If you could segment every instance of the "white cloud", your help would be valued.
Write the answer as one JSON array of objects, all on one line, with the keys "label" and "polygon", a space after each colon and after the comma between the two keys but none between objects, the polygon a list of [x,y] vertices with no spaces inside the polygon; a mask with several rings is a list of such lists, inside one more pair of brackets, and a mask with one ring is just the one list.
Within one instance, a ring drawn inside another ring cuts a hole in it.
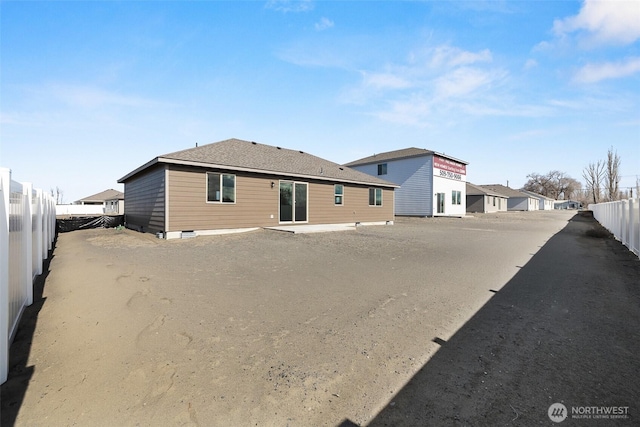
[{"label": "white cloud", "polygon": [[329,19],[325,17],[322,17],[319,22],[317,22],[314,26],[317,31],[321,31],[334,27],[334,22]]},{"label": "white cloud", "polygon": [[532,59],[528,59],[525,63],[523,67],[526,70],[532,69],[537,67],[538,66],[538,62],[536,60]]},{"label": "white cloud", "polygon": [[413,97],[412,99],[400,101],[392,101],[389,108],[373,113],[374,116],[384,121],[402,125],[408,125],[420,127],[426,127],[428,119],[431,113],[431,106],[426,100],[419,97]]},{"label": "white cloud", "polygon": [[281,59],[302,66],[318,66],[338,68],[351,71],[357,68],[360,78],[358,84],[344,88],[339,96],[341,102],[358,105],[367,109],[369,114],[381,120],[405,125],[424,126],[442,118],[445,111],[458,111],[468,115],[521,115],[538,114],[532,110],[515,112],[503,106],[494,91],[506,82],[509,74],[504,68],[493,64],[493,53],[488,49],[469,51],[447,44],[408,51],[405,60],[381,63],[370,67],[357,67],[357,63],[366,61],[353,61],[353,55],[344,54],[344,50],[358,52],[358,44],[353,44],[350,49],[345,49],[343,44],[339,47],[315,46],[311,43],[299,42],[280,51],[278,55]]},{"label": "white cloud", "polygon": [[640,0],[585,0],[578,15],[555,21],[553,29],[556,35],[563,36],[578,31],[587,31],[593,38],[593,42],[600,43],[629,44],[634,42],[640,38]]},{"label": "white cloud", "polygon": [[461,49],[449,46],[442,46],[437,48],[433,51],[430,65],[437,68],[442,67],[453,67],[472,64],[479,62],[492,62],[492,53],[487,49],[477,52],[472,52],[461,50]]},{"label": "white cloud", "polygon": [[458,97],[468,95],[477,90],[488,85],[495,80],[495,76],[491,73],[483,70],[467,67],[461,67],[450,72],[435,80],[435,92],[439,98],[445,98]]},{"label": "white cloud", "polygon": [[303,12],[307,12],[314,9],[314,4],[312,0],[269,0],[264,7],[285,13],[291,12],[296,13]]},{"label": "white cloud", "polygon": [[422,127],[435,122],[443,124],[440,120],[444,111],[462,111],[471,115],[499,114],[499,110],[486,105],[487,90],[500,84],[507,77],[507,72],[490,64],[493,60],[491,50],[467,51],[448,44],[410,52],[405,62],[386,64],[378,70],[360,71],[362,78],[358,88],[350,90],[342,100],[369,106],[373,110],[371,114],[381,120],[398,124]]},{"label": "white cloud", "polygon": [[577,83],[595,83],[603,80],[627,77],[640,72],[640,56],[615,63],[610,63],[588,64],[581,68],[574,76],[573,80]]},{"label": "white cloud", "polygon": [[387,72],[375,73],[362,72],[363,80],[363,86],[370,87],[377,89],[404,89],[412,86],[411,82],[407,80],[404,76]]},{"label": "white cloud", "polygon": [[553,44],[547,41],[542,41],[533,47],[532,51],[535,52],[544,52],[552,50],[554,46]]}]

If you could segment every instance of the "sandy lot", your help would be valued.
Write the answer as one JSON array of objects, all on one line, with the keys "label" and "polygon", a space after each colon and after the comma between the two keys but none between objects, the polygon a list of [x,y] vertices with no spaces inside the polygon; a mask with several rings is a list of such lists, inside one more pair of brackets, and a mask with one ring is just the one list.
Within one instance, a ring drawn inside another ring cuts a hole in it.
[{"label": "sandy lot", "polygon": [[[12,373],[2,389],[2,425],[318,425],[504,424],[550,424],[546,409],[557,400],[578,405],[627,405],[638,420],[639,383],[640,261],[621,250],[613,240],[585,236],[592,221],[570,221],[575,211],[480,215],[464,219],[399,219],[394,226],[359,227],[356,231],[300,235],[272,231],[168,241],[126,230],[85,230],[60,235],[46,276],[41,284],[42,296],[28,311],[12,349]],[[575,286],[590,290],[577,299]],[[584,353],[594,357],[585,363]]]}]

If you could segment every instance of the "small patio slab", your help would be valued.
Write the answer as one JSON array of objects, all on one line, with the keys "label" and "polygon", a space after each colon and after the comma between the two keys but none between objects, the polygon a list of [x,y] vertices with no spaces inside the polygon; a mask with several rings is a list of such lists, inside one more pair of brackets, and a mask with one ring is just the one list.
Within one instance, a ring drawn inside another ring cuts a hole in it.
[{"label": "small patio slab", "polygon": [[272,227],[265,227],[265,229],[279,231],[287,232],[297,234],[319,233],[324,232],[344,231],[355,230],[356,228],[355,224],[330,224],[312,225],[305,224],[301,225],[291,225]]}]

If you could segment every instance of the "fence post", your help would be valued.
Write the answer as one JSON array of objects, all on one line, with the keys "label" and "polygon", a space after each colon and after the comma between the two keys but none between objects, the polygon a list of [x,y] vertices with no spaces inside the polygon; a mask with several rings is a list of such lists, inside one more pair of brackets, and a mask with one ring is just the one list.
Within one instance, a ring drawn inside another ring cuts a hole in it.
[{"label": "fence post", "polygon": [[11,174],[10,170],[6,168],[0,168],[0,384],[5,382],[8,374],[9,356],[9,217]]},{"label": "fence post", "polygon": [[635,253],[636,244],[635,241],[635,211],[634,213],[635,206],[634,199],[629,199],[629,222],[628,220],[629,228],[629,242],[628,246],[631,251]]},{"label": "fence post", "polygon": [[23,231],[22,235],[23,243],[24,273],[26,292],[26,304],[30,306],[33,302],[33,223],[32,200],[32,183],[23,183],[23,218],[22,222],[23,226]]},{"label": "fence post", "polygon": [[627,206],[627,200],[623,200],[617,203],[621,204],[620,205],[621,215],[620,214],[621,221],[620,240],[624,245],[628,246],[628,225],[627,221],[628,217]]},{"label": "fence post", "polygon": [[37,274],[39,275],[43,273],[43,253],[46,253],[46,249],[44,248],[43,229],[43,215],[42,190],[37,188],[36,193],[36,202],[35,211],[36,219],[35,217],[36,226],[33,231],[36,235],[37,249],[37,257],[35,261],[37,269]]},{"label": "fence post", "polygon": [[49,242],[49,238],[51,231],[50,213],[50,209],[48,195],[44,192],[42,192],[42,200],[44,221],[43,234],[42,236],[43,240],[43,259],[48,259],[48,250],[50,249]]},{"label": "fence post", "polygon": [[53,242],[55,238],[56,230],[56,210],[55,203],[52,197],[47,196],[48,216],[49,220],[49,224],[47,240],[48,241],[47,246],[48,250],[53,250]]},{"label": "fence post", "polygon": [[636,199],[630,199],[630,247],[633,252],[640,257],[640,198]]},{"label": "fence post", "polygon": [[613,217],[615,226],[615,231],[614,235],[619,241],[620,239],[620,233],[622,225],[622,221],[620,209],[620,205],[619,204],[614,202],[610,202],[611,205],[614,209]]}]

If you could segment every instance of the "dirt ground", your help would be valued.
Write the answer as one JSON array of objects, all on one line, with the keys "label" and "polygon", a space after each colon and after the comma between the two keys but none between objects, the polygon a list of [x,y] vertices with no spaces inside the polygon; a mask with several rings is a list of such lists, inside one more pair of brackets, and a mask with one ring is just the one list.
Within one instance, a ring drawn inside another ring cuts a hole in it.
[{"label": "dirt ground", "polygon": [[[2,388],[2,425],[105,425],[236,425],[553,425],[546,411],[552,403],[562,402],[567,408],[589,406],[628,407],[626,418],[614,420],[617,426],[637,424],[640,417],[640,261],[614,240],[588,231],[597,228],[596,222],[567,211],[475,215],[469,218],[398,219],[394,226],[359,227],[356,231],[296,235],[272,231],[168,241],[126,230],[89,230],[60,234],[48,268],[36,287],[36,302],[26,312],[11,351],[11,373]],[[569,418],[560,425],[602,425],[613,420]]]}]

